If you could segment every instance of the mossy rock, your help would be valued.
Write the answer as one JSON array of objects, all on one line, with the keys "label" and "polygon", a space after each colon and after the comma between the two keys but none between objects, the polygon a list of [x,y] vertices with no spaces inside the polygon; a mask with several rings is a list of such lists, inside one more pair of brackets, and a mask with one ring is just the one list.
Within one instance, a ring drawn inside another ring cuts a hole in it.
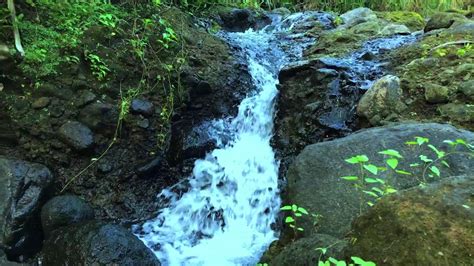
[{"label": "mossy rock", "polygon": [[363,41],[368,39],[371,34],[367,34],[355,33],[353,29],[338,28],[338,29],[331,31],[324,32],[314,46],[310,47],[304,54],[317,57],[328,56],[343,56],[361,47]]},{"label": "mossy rock", "polygon": [[425,32],[428,32],[434,30],[451,27],[454,24],[462,23],[468,21],[467,17],[463,15],[458,13],[448,12],[438,12],[433,15],[429,20],[426,25],[424,29]]},{"label": "mossy rock", "polygon": [[383,198],[367,213],[357,219],[353,224],[351,238],[358,239],[344,251],[347,258],[356,255],[367,260],[371,260],[381,265],[474,265],[474,208],[472,196],[474,192],[474,175],[448,178],[423,188],[416,188]]},{"label": "mossy rock", "polygon": [[415,12],[403,11],[394,11],[392,12],[378,12],[377,15],[379,18],[384,19],[388,21],[393,23],[402,24],[406,26],[411,30],[420,30],[424,28],[425,24],[423,17],[419,14]]}]

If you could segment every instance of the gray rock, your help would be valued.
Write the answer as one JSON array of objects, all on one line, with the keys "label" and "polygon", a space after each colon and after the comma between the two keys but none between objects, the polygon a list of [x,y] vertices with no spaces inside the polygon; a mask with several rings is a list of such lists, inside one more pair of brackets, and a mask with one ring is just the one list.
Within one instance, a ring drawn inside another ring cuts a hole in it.
[{"label": "gray rock", "polygon": [[468,21],[468,19],[464,16],[462,14],[449,12],[439,12],[435,14],[428,20],[423,32],[427,32],[439,29],[452,27],[451,26],[456,22],[460,23]]},{"label": "gray rock", "polygon": [[118,110],[115,106],[105,103],[98,102],[87,105],[81,111],[79,115],[78,120],[90,128],[94,130],[100,130],[101,132],[108,131],[112,132],[115,130],[119,114]]},{"label": "gray rock", "polygon": [[402,90],[400,86],[400,80],[397,76],[387,75],[378,80],[364,95],[361,99],[357,107],[357,111],[358,115],[367,118],[372,125],[380,125],[382,121],[390,117],[396,116],[407,108],[402,99]]},{"label": "gray rock", "polygon": [[[338,239],[328,235],[320,234],[315,234],[311,236],[299,239],[289,244],[277,255],[271,259],[269,265],[276,266],[312,265],[318,265],[319,258],[326,259],[329,257],[341,258],[343,248],[347,245],[347,241]],[[321,251],[317,251],[316,248],[326,248],[329,247],[326,254],[321,254]]]},{"label": "gray rock", "polygon": [[15,262],[9,261],[6,257],[5,253],[0,249],[0,265],[5,266],[18,266],[23,265]]},{"label": "gray rock", "polygon": [[94,219],[94,211],[85,201],[78,197],[73,195],[64,195],[55,197],[46,203],[43,207],[41,211],[41,221],[43,230],[46,236],[50,235],[52,231],[61,227]]},{"label": "gray rock", "polygon": [[[423,167],[409,167],[414,163],[422,163],[418,156],[423,154],[431,158],[436,158],[434,152],[425,145],[414,149],[404,143],[413,139],[417,136],[426,137],[430,139],[430,143],[439,149],[446,150],[450,147],[442,141],[447,140],[463,139],[468,142],[474,142],[474,133],[468,131],[457,129],[452,126],[432,123],[428,124],[413,123],[374,128],[357,132],[347,137],[335,140],[307,146],[297,157],[287,173],[288,185],[288,201],[308,209],[312,212],[323,216],[318,221],[317,229],[313,226],[312,221],[302,219],[299,225],[303,227],[305,237],[315,232],[332,235],[336,237],[342,237],[349,231],[352,220],[360,214],[367,206],[366,201],[374,199],[368,196],[364,197],[362,204],[360,199],[361,193],[356,191],[350,181],[343,180],[339,177],[358,175],[359,171],[358,167],[343,161],[353,156],[363,154],[369,157],[371,163],[378,166],[386,166],[385,157],[377,152],[388,149],[397,149],[404,158],[399,160],[398,169],[409,171],[414,175],[400,175],[393,172],[380,172],[377,176],[399,190],[416,186],[422,179]],[[439,166],[441,170],[441,177],[446,177],[471,173],[474,166],[474,160],[464,155],[453,155],[446,158],[450,168]],[[424,179],[428,182],[438,179],[426,175]]]},{"label": "gray rock", "polygon": [[474,23],[471,19],[470,21],[458,23],[453,25],[447,30],[447,34],[466,34],[464,35],[472,34],[474,31]]},{"label": "gray rock", "polygon": [[222,27],[228,31],[237,32],[243,32],[249,28],[258,29],[262,28],[266,25],[271,24],[271,20],[267,15],[259,14],[255,11],[250,9],[237,9],[235,8],[230,10],[225,10],[219,13],[220,18],[222,22]]},{"label": "gray rock", "polygon": [[380,32],[379,34],[385,36],[389,36],[397,34],[409,34],[411,33],[410,29],[406,26],[401,24],[392,24],[385,26]]},{"label": "gray rock", "polygon": [[474,63],[466,63],[459,65],[456,69],[454,73],[457,76],[465,79],[466,80],[470,78],[472,78],[472,76],[474,72]]},{"label": "gray rock", "polygon": [[473,100],[474,100],[474,80],[472,80],[464,82],[459,85],[459,90],[470,99]]},{"label": "gray rock", "polygon": [[470,104],[449,103],[439,107],[438,110],[441,114],[443,116],[447,117],[452,120],[459,122],[474,122],[474,105]]},{"label": "gray rock", "polygon": [[425,85],[425,100],[430,103],[444,103],[448,102],[449,98],[450,91],[447,87],[436,84],[430,83],[429,83]]},{"label": "gray rock", "polygon": [[131,232],[120,226],[93,221],[89,222],[83,223],[61,228],[54,231],[49,239],[45,242],[43,250],[43,261],[44,265],[142,265],[146,266],[150,265],[160,265],[160,263],[153,253],[134,235]]},{"label": "gray rock", "polygon": [[356,254],[362,258],[373,261],[379,265],[387,264],[394,265],[437,265],[441,260],[450,262],[440,264],[453,265],[472,265],[474,261],[474,207],[472,199],[474,192],[474,176],[471,171],[471,175],[447,178],[439,182],[431,184],[424,188],[414,188],[382,199],[364,215],[355,220],[351,233],[348,237],[358,239],[345,250],[345,255],[350,256]]},{"label": "gray rock", "polygon": [[93,146],[94,142],[94,137],[92,131],[88,127],[81,123],[76,121],[68,121],[60,127],[58,132],[61,139],[66,143],[75,149],[79,151],[83,151],[89,149]]},{"label": "gray rock", "polygon": [[41,207],[46,200],[52,187],[53,177],[50,171],[44,165],[18,160],[13,160],[0,156],[0,247],[2,247],[10,259],[19,260],[20,257],[27,258],[31,256],[39,250],[42,242],[42,235],[39,215]]},{"label": "gray rock", "polygon": [[46,97],[40,97],[32,103],[32,108],[37,109],[41,109],[47,107],[50,103],[51,102],[50,98]]},{"label": "gray rock", "polygon": [[340,16],[347,27],[351,27],[358,24],[372,20],[373,20],[377,19],[377,15],[370,9],[361,7],[362,8],[357,8],[353,10],[349,11],[345,13]]},{"label": "gray rock", "polygon": [[154,108],[152,103],[146,100],[142,99],[133,99],[130,106],[132,113],[136,114],[140,114],[146,116],[151,116],[154,112]]},{"label": "gray rock", "polygon": [[0,44],[0,62],[3,61],[9,60],[11,59],[11,55],[8,46],[4,44]]},{"label": "gray rock", "polygon": [[83,91],[75,102],[76,106],[78,107],[82,107],[93,102],[97,97],[95,94],[90,91]]}]

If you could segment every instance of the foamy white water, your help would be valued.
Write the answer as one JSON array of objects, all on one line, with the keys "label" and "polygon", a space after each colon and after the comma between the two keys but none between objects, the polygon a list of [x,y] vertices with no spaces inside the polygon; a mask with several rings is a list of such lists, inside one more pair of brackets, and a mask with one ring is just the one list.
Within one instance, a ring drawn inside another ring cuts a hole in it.
[{"label": "foamy white water", "polygon": [[236,265],[255,265],[268,247],[279,235],[270,226],[275,222],[280,206],[278,183],[278,164],[270,144],[273,129],[274,103],[277,94],[278,72],[288,58],[300,53],[304,42],[291,45],[291,52],[280,47],[284,42],[285,32],[307,16],[299,15],[290,17],[291,21],[275,17],[273,25],[257,32],[250,30],[244,33],[222,33],[222,37],[232,45],[241,48],[245,56],[250,74],[257,89],[240,104],[237,116],[230,120],[215,121],[215,128],[227,128],[229,141],[222,141],[222,134],[215,134],[216,142],[226,144],[206,155],[206,158],[196,161],[187,191],[182,196],[166,189],[159,195],[170,200],[169,206],[161,210],[157,218],[143,224],[139,236],[142,241],[153,250],[163,265],[208,265],[213,266]]}]

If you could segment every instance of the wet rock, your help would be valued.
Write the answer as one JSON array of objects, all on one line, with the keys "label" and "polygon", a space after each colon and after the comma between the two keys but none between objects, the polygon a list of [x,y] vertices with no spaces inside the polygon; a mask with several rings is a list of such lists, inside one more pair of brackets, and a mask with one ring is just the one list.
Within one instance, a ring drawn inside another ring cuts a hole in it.
[{"label": "wet rock", "polygon": [[474,80],[472,80],[464,82],[459,85],[459,90],[466,96],[472,100],[474,100]]},{"label": "wet rock", "polygon": [[101,132],[109,130],[110,131],[115,129],[118,117],[118,112],[116,107],[110,104],[104,103],[93,103],[86,106],[81,110],[78,118],[80,122],[84,123],[86,125],[92,129],[101,131]]},{"label": "wet rock", "polygon": [[431,16],[424,29],[424,32],[427,32],[439,29],[452,27],[451,26],[456,22],[461,22],[468,21],[468,19],[463,15],[458,13],[444,12],[438,12]]},{"label": "wet rock", "polygon": [[378,34],[385,36],[391,36],[397,34],[401,34],[399,35],[406,34],[410,34],[411,32],[409,28],[407,26],[399,24],[391,24],[386,26],[380,31],[380,33]]},{"label": "wet rock", "polygon": [[344,252],[349,256],[356,254],[364,259],[373,261],[378,264],[405,265],[435,265],[448,260],[450,265],[471,265],[474,261],[474,209],[472,203],[472,196],[474,192],[474,176],[470,172],[471,175],[447,178],[439,182],[431,184],[424,188],[415,188],[382,199],[365,214],[357,219],[354,223],[350,237],[358,239]]},{"label": "wet rock", "polygon": [[[331,235],[335,237],[342,237],[349,231],[352,220],[368,207],[366,202],[374,199],[354,189],[352,183],[339,177],[358,175],[359,168],[344,161],[344,159],[360,154],[364,154],[369,157],[370,163],[379,166],[385,166],[386,157],[377,153],[387,149],[396,149],[403,157],[396,168],[410,171],[412,175],[400,175],[388,172],[379,172],[377,176],[398,190],[405,189],[418,185],[420,179],[430,183],[438,178],[423,177],[423,167],[409,167],[414,163],[422,163],[418,156],[423,154],[431,158],[436,156],[430,148],[425,145],[416,150],[404,143],[413,139],[417,136],[429,138],[429,143],[442,150],[448,150],[449,146],[442,141],[447,140],[463,139],[470,144],[474,141],[474,133],[441,124],[426,124],[414,123],[388,126],[363,130],[343,138],[307,146],[298,156],[287,172],[288,186],[288,202],[296,202],[301,206],[322,216],[315,228],[312,219],[301,219],[297,225],[304,228],[303,236],[307,236],[316,232]],[[471,173],[474,166],[474,160],[464,155],[453,155],[446,158],[450,168],[439,165],[442,178],[446,177]]]},{"label": "wet rock", "polygon": [[273,13],[281,15],[285,17],[286,16],[290,15],[292,13],[289,9],[282,7],[274,9],[273,8],[272,13]]},{"label": "wet rock", "polygon": [[113,168],[113,163],[105,158],[101,160],[100,161],[98,164],[98,169],[100,173],[105,174],[111,172]]},{"label": "wet rock", "polygon": [[250,28],[256,29],[260,29],[272,22],[270,18],[263,14],[259,14],[255,11],[248,9],[230,9],[232,10],[221,11],[219,15],[222,21],[222,26],[225,30],[233,32],[243,32]]},{"label": "wet rock", "polygon": [[148,119],[141,119],[143,120],[139,120],[137,123],[138,126],[144,129],[147,129],[149,127],[150,123]]},{"label": "wet rock", "polygon": [[92,131],[88,127],[81,123],[76,121],[68,121],[59,128],[58,133],[61,139],[66,143],[75,149],[79,151],[83,151],[89,149],[93,146],[94,142],[94,137]]},{"label": "wet rock", "polygon": [[450,27],[450,29],[445,32],[448,34],[454,34],[465,35],[472,34],[474,31],[474,22],[472,21],[469,21],[465,22],[460,22]]},{"label": "wet rock", "polygon": [[132,113],[136,114],[140,114],[147,117],[153,115],[154,111],[154,107],[152,103],[146,100],[142,99],[133,99],[130,106],[131,110]]},{"label": "wet rock", "polygon": [[387,75],[378,80],[364,95],[361,99],[357,107],[357,113],[359,116],[367,118],[372,125],[380,125],[383,120],[394,117],[401,113],[406,107],[402,100],[402,90],[400,86],[400,80],[397,76]]},{"label": "wet rock", "polygon": [[60,228],[54,231],[49,239],[45,242],[43,250],[43,263],[46,265],[148,265],[161,265],[154,254],[135,236],[129,230],[117,225],[107,224],[100,222],[93,221]]},{"label": "wet rock", "polygon": [[20,264],[15,262],[9,261],[6,257],[5,253],[0,248],[0,265],[5,266],[20,266],[24,264]]},{"label": "wet rock", "polygon": [[438,110],[441,114],[441,115],[458,122],[474,122],[474,105],[468,104],[449,103],[449,104],[444,105],[439,107]]},{"label": "wet rock", "polygon": [[449,95],[450,91],[447,87],[431,83],[430,83],[426,85],[425,86],[425,98],[427,102],[432,103],[446,103],[449,99]]},{"label": "wet rock", "polygon": [[41,109],[47,107],[50,103],[51,102],[50,98],[46,97],[40,97],[32,103],[32,108],[37,109]]},{"label": "wet rock", "polygon": [[[319,234],[315,234],[311,236],[299,239],[289,244],[277,255],[273,257],[269,263],[269,265],[282,266],[305,265],[317,265],[320,258],[323,259],[330,257],[341,258],[343,248],[347,245],[347,241],[342,241],[329,235]],[[327,253],[323,255],[320,251],[314,250],[317,248],[326,248],[328,247],[332,247],[327,249]]]},{"label": "wet rock", "polygon": [[375,35],[380,32],[383,26],[382,21],[374,19],[374,20],[367,21],[356,25],[351,28],[352,33],[361,34]]},{"label": "wet rock", "polygon": [[340,16],[342,19],[346,27],[351,27],[358,24],[372,20],[377,19],[377,15],[370,9],[361,7],[362,8],[357,8],[353,10],[349,11],[345,13]]},{"label": "wet rock", "polygon": [[83,222],[94,218],[94,211],[85,201],[78,197],[73,195],[56,196],[50,200],[42,207],[41,214],[41,222],[43,230],[46,236],[50,235],[52,231],[61,227],[71,225],[77,223]]},{"label": "wet rock", "polygon": [[73,91],[71,89],[64,87],[60,87],[54,84],[50,83],[43,83],[39,89],[33,91],[33,95],[48,97],[55,97],[64,100],[71,100],[71,95],[73,95]]},{"label": "wet rock", "polygon": [[138,167],[136,171],[137,173],[140,177],[148,177],[152,175],[158,171],[162,165],[164,160],[162,156],[159,156],[155,158]]},{"label": "wet rock", "polygon": [[3,61],[10,60],[11,58],[11,54],[7,45],[3,44],[0,44],[0,62]]},{"label": "wet rock", "polygon": [[43,165],[19,160],[15,160],[0,156],[0,245],[10,260],[18,260],[30,257],[37,252],[40,248],[42,240],[42,233],[40,223],[40,208],[47,199],[52,187],[53,177],[49,169]]},{"label": "wet rock", "polygon": [[82,107],[93,102],[97,97],[93,92],[89,91],[83,91],[80,95],[78,99],[75,101],[75,105],[78,107]]}]

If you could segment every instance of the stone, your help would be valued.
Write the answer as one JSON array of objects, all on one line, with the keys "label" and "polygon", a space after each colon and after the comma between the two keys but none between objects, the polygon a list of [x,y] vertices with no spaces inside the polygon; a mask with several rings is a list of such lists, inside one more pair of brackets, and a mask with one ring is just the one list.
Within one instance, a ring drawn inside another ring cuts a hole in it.
[{"label": "stone", "polygon": [[422,16],[419,14],[415,12],[407,11],[394,11],[390,12],[378,12],[377,14],[379,18],[382,18],[390,22],[398,24],[402,24],[408,27],[410,30],[415,31],[421,30],[425,27],[425,22]]},{"label": "stone", "polygon": [[130,106],[131,112],[134,114],[141,114],[141,115],[149,117],[149,116],[153,115],[155,109],[152,103],[146,100],[142,99],[133,99]]},{"label": "stone", "polygon": [[49,97],[41,97],[37,99],[32,103],[32,108],[37,109],[42,109],[46,107],[50,104],[51,101]]},{"label": "stone", "polygon": [[474,105],[470,104],[449,103],[439,107],[438,110],[441,114],[441,115],[458,122],[474,122]]},{"label": "stone", "polygon": [[362,7],[361,8],[357,8],[352,10],[345,13],[340,16],[343,21],[345,26],[347,27],[351,27],[364,22],[377,19],[377,16],[371,9]]},{"label": "stone", "polygon": [[410,29],[406,26],[401,24],[390,24],[386,26],[379,32],[380,35],[385,36],[390,36],[398,34],[401,35],[406,35],[411,33]]},{"label": "stone", "polygon": [[81,123],[76,121],[68,121],[59,128],[58,133],[61,139],[67,144],[79,151],[83,151],[89,149],[93,146],[94,142],[94,137],[92,131],[88,127]]},{"label": "stone", "polygon": [[471,81],[466,81],[460,84],[459,86],[459,90],[466,96],[471,100],[474,100],[474,80],[469,80]]},{"label": "stone", "polygon": [[431,16],[431,17],[428,21],[424,29],[424,32],[427,32],[439,29],[452,27],[451,26],[456,22],[461,22],[468,21],[468,19],[463,15],[458,13],[448,12],[438,12]]},{"label": "stone", "polygon": [[448,88],[447,87],[432,83],[429,83],[425,85],[425,100],[430,103],[444,103],[448,102],[449,98],[449,94],[450,92]]},{"label": "stone", "polygon": [[53,180],[53,176],[50,170],[43,165],[19,160],[11,159],[0,156],[0,246],[7,255],[10,260],[18,260],[30,257],[40,249],[42,241],[42,233],[40,224],[40,214],[41,207],[48,198],[52,188]]},{"label": "stone", "polygon": [[[268,264],[274,266],[283,266],[306,265],[318,265],[318,260],[330,257],[339,258],[341,257],[343,248],[347,245],[347,241],[341,240],[328,235],[320,234],[315,234],[311,236],[302,238],[288,244],[278,255],[274,256]],[[327,249],[327,253],[323,255],[320,251],[314,250],[317,248],[326,248],[328,247],[332,247]]]},{"label": "stone", "polygon": [[82,107],[93,102],[97,97],[93,92],[89,91],[83,91],[80,95],[78,99],[75,101],[75,105],[78,107]]},{"label": "stone", "polygon": [[150,123],[148,119],[141,119],[143,120],[139,120],[137,123],[137,124],[140,128],[147,129],[149,127]]},{"label": "stone", "polygon": [[5,254],[0,248],[0,265],[5,266],[19,266],[24,264],[22,264],[10,261],[7,259]]},{"label": "stone", "polygon": [[139,239],[128,230],[120,226],[96,221],[92,221],[60,228],[54,231],[49,239],[45,241],[43,251],[42,249],[44,265],[140,265],[149,266],[160,265],[160,263],[152,251],[145,246]]},{"label": "stone", "polygon": [[471,172],[470,175],[447,178],[441,181],[431,184],[424,188],[414,188],[397,194],[382,198],[378,203],[365,214],[355,220],[349,238],[358,239],[344,251],[348,257],[355,254],[363,259],[373,261],[379,265],[387,264],[392,265],[436,265],[440,264],[453,265],[471,265],[474,261],[474,209],[472,198],[474,194],[474,177]]},{"label": "stone", "polygon": [[454,74],[459,77],[463,78],[466,80],[467,80],[473,77],[471,76],[474,75],[474,63],[466,63],[459,65],[455,70]]},{"label": "stone", "polygon": [[11,59],[11,55],[9,49],[7,45],[3,44],[0,43],[0,62],[3,61],[9,60]]},{"label": "stone", "polygon": [[[387,157],[377,153],[384,150],[391,149],[399,151],[403,158],[399,160],[398,169],[409,171],[413,175],[401,175],[391,172],[379,172],[377,177],[399,190],[417,186],[421,180],[428,182],[436,181],[440,178],[423,177],[423,167],[409,167],[414,163],[421,163],[419,155],[423,154],[431,158],[436,157],[432,150],[426,145],[414,148],[405,144],[406,141],[414,140],[416,136],[429,138],[429,143],[441,150],[449,150],[449,145],[444,140],[462,139],[469,143],[474,142],[474,132],[458,129],[450,125],[430,123],[406,123],[362,130],[340,139],[309,145],[301,152],[290,166],[286,176],[288,181],[288,193],[287,202],[296,203],[310,212],[321,215],[315,228],[312,219],[303,219],[297,224],[305,229],[302,233],[305,237],[314,233],[328,234],[338,238],[343,237],[350,229],[351,221],[369,207],[365,202],[374,198],[364,195],[362,202],[360,198],[362,194],[354,188],[352,182],[341,179],[342,176],[353,176],[359,174],[358,166],[347,163],[345,159],[358,155],[364,154],[370,159],[370,163],[379,166],[385,166]],[[441,178],[472,173],[474,162],[469,156],[459,154],[448,156],[446,160],[450,167],[438,166],[441,172]]]},{"label": "stone", "polygon": [[474,31],[474,21],[470,20],[472,21],[461,22],[453,25],[447,30],[447,34],[451,34],[468,35],[472,35]]},{"label": "stone", "polygon": [[64,195],[62,196],[57,196],[48,201],[42,208],[41,213],[41,222],[43,230],[46,236],[50,235],[52,231],[61,227],[68,226],[74,224],[94,219],[94,211],[85,201],[78,197],[73,195]]},{"label": "stone", "polygon": [[400,113],[407,108],[402,99],[402,90],[400,86],[400,80],[397,76],[388,75],[377,80],[374,84],[363,96],[359,102],[357,108],[357,113],[359,116],[367,118],[372,125],[380,125],[384,119],[388,118],[388,117],[400,114]]},{"label": "stone", "polygon": [[80,111],[79,115],[78,120],[90,128],[94,130],[98,130],[102,132],[107,131],[111,133],[115,131],[116,126],[119,116],[117,108],[113,105],[106,103],[99,102],[95,102],[87,105]]},{"label": "stone", "polygon": [[271,19],[267,16],[263,14],[259,14],[255,11],[250,9],[239,9],[235,8],[228,10],[224,10],[219,13],[220,18],[222,22],[221,25],[225,30],[233,32],[243,32],[250,28],[257,30],[262,28],[267,25],[271,23]]}]

